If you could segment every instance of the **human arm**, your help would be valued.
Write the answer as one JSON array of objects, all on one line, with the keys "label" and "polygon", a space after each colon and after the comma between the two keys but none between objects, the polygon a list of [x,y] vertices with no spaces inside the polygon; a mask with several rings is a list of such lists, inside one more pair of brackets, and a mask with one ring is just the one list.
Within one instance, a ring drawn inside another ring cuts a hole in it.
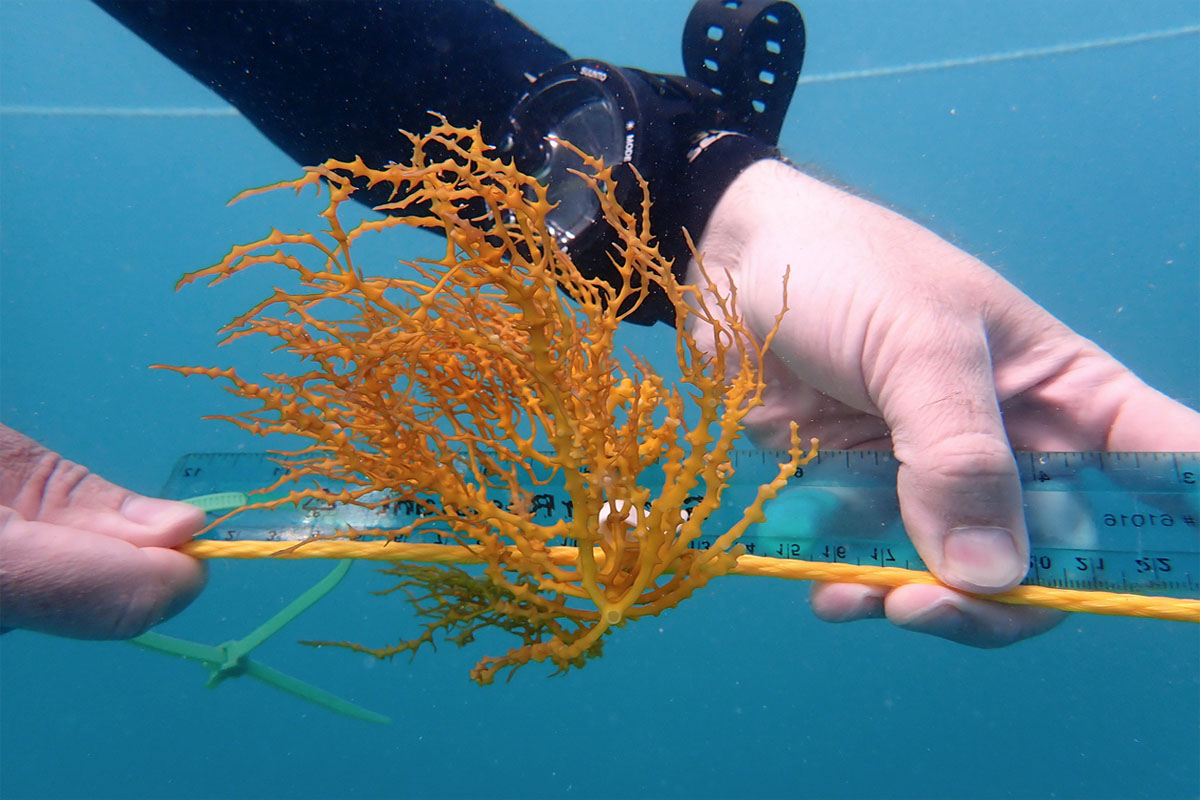
[{"label": "human arm", "polygon": [[[824,184],[781,162],[764,159],[745,170],[722,196],[699,243],[708,275],[737,289],[738,307],[753,331],[763,335],[779,310],[786,273],[789,310],[767,360],[765,404],[748,418],[749,434],[762,447],[784,447],[790,419],[828,448],[892,448],[901,464],[897,487],[906,529],[929,568],[949,586],[981,594],[1003,591],[1021,581],[1027,568],[1028,546],[1013,450],[1200,450],[1200,415],[1154,390],[1096,345],[1073,332],[987,266],[913,222],[878,205]],[[1000,646],[1043,632],[1061,620],[1061,613],[989,603],[946,588],[914,585],[890,590],[846,584],[815,585],[811,601],[818,617],[839,621],[885,616],[896,624],[976,646]],[[698,277],[693,263],[688,280]]]},{"label": "human arm", "polygon": [[301,165],[319,164],[330,158],[351,159],[360,155],[367,164],[380,165],[409,158],[412,144],[400,131],[424,132],[435,110],[460,126],[480,122],[486,139],[493,142],[510,109],[533,78],[569,57],[496,4],[485,0],[407,0],[403,2],[365,3],[340,0],[259,0],[247,3],[215,3],[203,0],[95,0],[97,5],[237,109],[270,140]]},{"label": "human arm", "polygon": [[204,586],[207,572],[201,563],[171,548],[189,540],[203,524],[204,512],[186,504],[143,496],[114,485],[0,424],[0,630],[21,628],[84,639],[122,639],[135,636],[184,609]]}]

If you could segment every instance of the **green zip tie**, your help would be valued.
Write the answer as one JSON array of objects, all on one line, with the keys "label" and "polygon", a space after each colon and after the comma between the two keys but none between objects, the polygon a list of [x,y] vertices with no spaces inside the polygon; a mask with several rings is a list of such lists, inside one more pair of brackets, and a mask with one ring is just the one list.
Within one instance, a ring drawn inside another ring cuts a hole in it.
[{"label": "green zip tie", "polygon": [[230,491],[210,494],[184,499],[183,502],[199,507],[207,513],[234,509],[250,504],[250,499],[246,493]]},{"label": "green zip tie", "polygon": [[[247,675],[282,691],[332,711],[365,721],[390,725],[390,719],[251,659],[249,653],[330,592],[344,578],[352,563],[352,559],[341,560],[330,573],[245,637],[215,646],[206,645],[153,632],[143,634],[127,641],[141,648],[198,662],[210,672],[206,687],[213,689],[226,679]],[[230,492],[194,499],[199,500],[240,493]]]}]

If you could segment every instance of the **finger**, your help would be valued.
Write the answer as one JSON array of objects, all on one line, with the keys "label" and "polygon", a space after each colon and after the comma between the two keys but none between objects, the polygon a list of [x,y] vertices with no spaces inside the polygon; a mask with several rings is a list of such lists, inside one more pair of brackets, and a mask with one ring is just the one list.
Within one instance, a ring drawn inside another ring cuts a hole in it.
[{"label": "finger", "polygon": [[1125,387],[1127,391],[1109,432],[1106,444],[1107,449],[1117,451],[1200,452],[1200,414],[1143,383],[1130,373],[1126,380],[1134,385]]},{"label": "finger", "polygon": [[847,622],[868,619],[876,619],[885,617],[884,603],[888,591],[887,587],[871,586],[860,584],[815,582],[810,591],[810,604],[815,615],[820,619],[827,622]]},{"label": "finger", "polygon": [[83,467],[44,449],[35,461],[29,464],[18,490],[14,492],[10,505],[24,518],[119,538],[139,547],[174,547],[188,540],[204,525],[204,513],[196,507],[179,502],[143,496],[111,483]]},{"label": "finger", "polygon": [[919,316],[898,335],[888,335],[872,363],[888,365],[872,382],[881,412],[891,428],[895,453],[900,464],[896,486],[905,527],[927,567],[947,585],[975,593],[1003,592],[1020,582],[1028,567],[1029,547],[1022,510],[1020,486],[1015,460],[1006,437],[992,381],[988,345],[980,325],[941,319],[934,329]]},{"label": "finger", "polygon": [[1044,633],[1061,623],[1068,614],[1056,610],[1008,605],[980,600],[943,587],[918,584],[891,589],[856,584],[814,583],[810,600],[815,615],[824,621],[836,623],[885,618],[899,627],[979,648],[1002,647]]},{"label": "finger", "polygon": [[117,509],[93,515],[79,514],[75,507],[65,515],[64,524],[77,526],[86,525],[88,530],[124,540],[138,547],[147,548],[172,548],[193,538],[205,523],[205,513],[195,506],[186,503],[149,497],[122,490],[123,497]]},{"label": "finger", "polygon": [[[1015,342],[1026,347],[1014,357],[993,353],[998,362],[996,370],[997,394],[1009,398],[1005,403],[1005,419],[1011,441],[1021,449],[1048,450],[1094,450],[1171,452],[1200,450],[1200,414],[1152,388],[1097,346],[1069,332],[1039,340]],[[1016,327],[1018,323],[1005,322],[1006,327]]]},{"label": "finger", "polygon": [[900,586],[889,592],[884,602],[886,617],[898,627],[935,636],[962,644],[983,648],[999,648],[1044,633],[1061,623],[1068,615],[1064,612],[1050,609],[1004,604],[967,596],[947,588],[925,584]]},{"label": "finger", "polygon": [[122,639],[135,636],[184,609],[199,593],[206,581],[206,570],[200,562],[173,550],[154,547],[140,548],[118,538],[24,519],[7,508],[0,516],[0,624],[7,628],[18,627],[69,637],[91,639]]}]

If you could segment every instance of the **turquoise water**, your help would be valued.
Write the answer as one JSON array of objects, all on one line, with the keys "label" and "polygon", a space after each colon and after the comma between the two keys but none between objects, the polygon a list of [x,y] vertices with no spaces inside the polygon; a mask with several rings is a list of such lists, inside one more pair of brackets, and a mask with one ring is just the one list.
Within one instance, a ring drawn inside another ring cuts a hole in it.
[{"label": "turquoise water", "polygon": [[[761,580],[725,580],[674,612],[619,632],[600,661],[561,680],[530,666],[509,683],[480,689],[465,677],[478,652],[443,649],[394,663],[296,645],[295,639],[338,637],[383,642],[411,633],[415,622],[398,600],[368,595],[388,583],[360,564],[335,593],[256,653],[263,661],[394,717],[388,729],[340,718],[244,679],[207,691],[199,668],[116,643],[76,642],[17,632],[0,639],[0,796],[9,797],[935,797],[1174,798],[1200,795],[1200,636],[1194,626],[1077,615],[1051,634],[1000,651],[982,652],[900,632],[882,623],[830,627],[811,618],[804,587]],[[179,453],[263,447],[202,414],[235,408],[217,386],[145,369],[154,362],[232,364],[251,373],[265,357],[252,342],[215,351],[216,328],[268,291],[269,278],[249,276],[212,290],[171,291],[175,278],[276,225],[311,225],[309,206],[275,196],[224,208],[237,190],[293,176],[297,168],[236,115],[169,115],[167,108],[222,108],[218,100],[86,2],[2,2],[0,6],[0,221],[3,227],[0,297],[0,416],[6,422],[124,486],[154,494]],[[794,159],[891,204],[981,257],[1085,336],[1093,338],[1159,388],[1195,407],[1200,400],[1200,37],[1194,34],[1131,45],[800,86],[784,131],[783,146]],[[812,2],[802,4],[810,32],[806,76],[970,58],[1198,25],[1195,2]],[[510,2],[505,5],[571,52],[660,71],[679,71],[676,43],[690,1]],[[161,631],[212,644],[243,635],[329,569],[321,563],[213,563],[207,593]],[[661,361],[667,354],[664,331],[636,330],[625,343]],[[391,258],[435,251],[432,237],[410,236]],[[113,107],[157,109],[148,115],[113,114]]]}]

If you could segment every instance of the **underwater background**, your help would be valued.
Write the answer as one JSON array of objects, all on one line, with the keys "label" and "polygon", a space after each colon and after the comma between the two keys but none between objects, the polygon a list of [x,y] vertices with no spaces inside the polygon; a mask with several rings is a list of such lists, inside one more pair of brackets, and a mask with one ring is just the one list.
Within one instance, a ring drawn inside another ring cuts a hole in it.
[{"label": "underwater background", "polygon": [[[391,584],[361,563],[335,592],[254,653],[255,658],[393,718],[389,728],[342,718],[244,678],[207,691],[200,667],[118,643],[79,642],[18,631],[0,638],[0,798],[647,797],[1180,798],[1200,796],[1200,633],[1194,625],[1077,615],[1048,635],[1001,650],[979,651],[899,631],[882,622],[833,626],[812,618],[804,584],[732,578],[716,582],[682,607],[619,631],[598,661],[561,679],[536,664],[489,688],[468,682],[467,670],[494,642],[383,662],[340,650],[303,648],[297,639],[349,639],[379,644],[414,635],[416,622],[401,599],[368,594]],[[780,144],[795,161],[910,215],[990,264],[1073,328],[1102,345],[1152,384],[1195,408],[1200,402],[1200,43],[1198,34],[955,66],[965,59],[1198,26],[1196,2],[805,0],[808,53]],[[84,0],[0,0],[0,420],[125,487],[156,494],[178,455],[196,451],[264,450],[266,443],[201,415],[243,408],[212,382],[147,370],[148,363],[233,365],[248,376],[268,363],[263,342],[252,339],[216,350],[216,329],[271,290],[269,269],[211,288],[171,289],[176,278],[269,229],[315,226],[314,203],[282,193],[224,207],[238,190],[296,176],[299,168],[213,95]],[[661,72],[681,72],[677,43],[691,0],[508,0],[506,7],[571,53]],[[327,562],[211,562],[207,592],[161,632],[212,644],[243,636],[327,572]],[[666,328],[626,330],[621,344],[670,368],[672,340]],[[442,249],[435,237],[409,232],[373,258],[377,268]],[[939,68],[855,77],[844,73],[944,61]]]}]

